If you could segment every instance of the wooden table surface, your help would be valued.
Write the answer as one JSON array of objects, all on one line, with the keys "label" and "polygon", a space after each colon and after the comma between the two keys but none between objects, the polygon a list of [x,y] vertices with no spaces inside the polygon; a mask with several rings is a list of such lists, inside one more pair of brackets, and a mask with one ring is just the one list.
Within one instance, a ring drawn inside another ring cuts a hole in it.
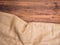
[{"label": "wooden table surface", "polygon": [[0,0],[0,11],[11,13],[16,15],[24,20],[28,22],[34,21],[41,22],[47,22],[60,23],[60,0]]}]

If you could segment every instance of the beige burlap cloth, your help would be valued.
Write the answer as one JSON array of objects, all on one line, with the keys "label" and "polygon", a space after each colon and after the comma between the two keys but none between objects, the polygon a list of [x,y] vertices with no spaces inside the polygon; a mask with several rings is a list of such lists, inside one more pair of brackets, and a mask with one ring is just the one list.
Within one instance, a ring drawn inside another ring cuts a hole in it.
[{"label": "beige burlap cloth", "polygon": [[23,20],[12,14],[4,13],[5,12],[0,12],[0,45],[60,45],[60,24],[49,23],[37,22],[30,22],[28,23]]}]

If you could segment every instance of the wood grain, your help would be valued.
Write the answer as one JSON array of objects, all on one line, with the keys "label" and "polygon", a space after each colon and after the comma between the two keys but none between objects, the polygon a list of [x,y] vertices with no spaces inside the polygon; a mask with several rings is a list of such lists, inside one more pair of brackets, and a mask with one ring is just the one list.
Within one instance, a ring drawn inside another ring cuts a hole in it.
[{"label": "wood grain", "polygon": [[60,23],[60,0],[7,0],[3,1],[5,0],[0,0],[0,11],[11,13],[16,15],[24,20],[28,22],[34,21],[43,22],[47,22]]}]

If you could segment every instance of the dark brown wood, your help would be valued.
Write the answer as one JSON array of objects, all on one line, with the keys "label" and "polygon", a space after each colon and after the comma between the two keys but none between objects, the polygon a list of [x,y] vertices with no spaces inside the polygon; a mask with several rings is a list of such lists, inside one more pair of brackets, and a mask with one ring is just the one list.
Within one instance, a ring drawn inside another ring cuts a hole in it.
[{"label": "dark brown wood", "polygon": [[26,21],[29,22],[33,21],[34,23],[34,21],[43,22],[47,22],[60,23],[60,0],[0,0],[0,11],[11,13],[16,15]]}]

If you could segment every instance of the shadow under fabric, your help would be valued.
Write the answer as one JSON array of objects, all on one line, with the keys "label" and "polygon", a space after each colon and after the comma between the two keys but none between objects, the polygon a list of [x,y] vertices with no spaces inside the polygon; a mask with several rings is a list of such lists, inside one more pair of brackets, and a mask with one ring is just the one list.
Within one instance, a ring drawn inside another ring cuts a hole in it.
[{"label": "shadow under fabric", "polygon": [[12,14],[4,13],[5,12],[0,12],[0,45],[60,45],[60,24],[51,23],[37,22],[30,22],[28,23],[25,21]]}]

